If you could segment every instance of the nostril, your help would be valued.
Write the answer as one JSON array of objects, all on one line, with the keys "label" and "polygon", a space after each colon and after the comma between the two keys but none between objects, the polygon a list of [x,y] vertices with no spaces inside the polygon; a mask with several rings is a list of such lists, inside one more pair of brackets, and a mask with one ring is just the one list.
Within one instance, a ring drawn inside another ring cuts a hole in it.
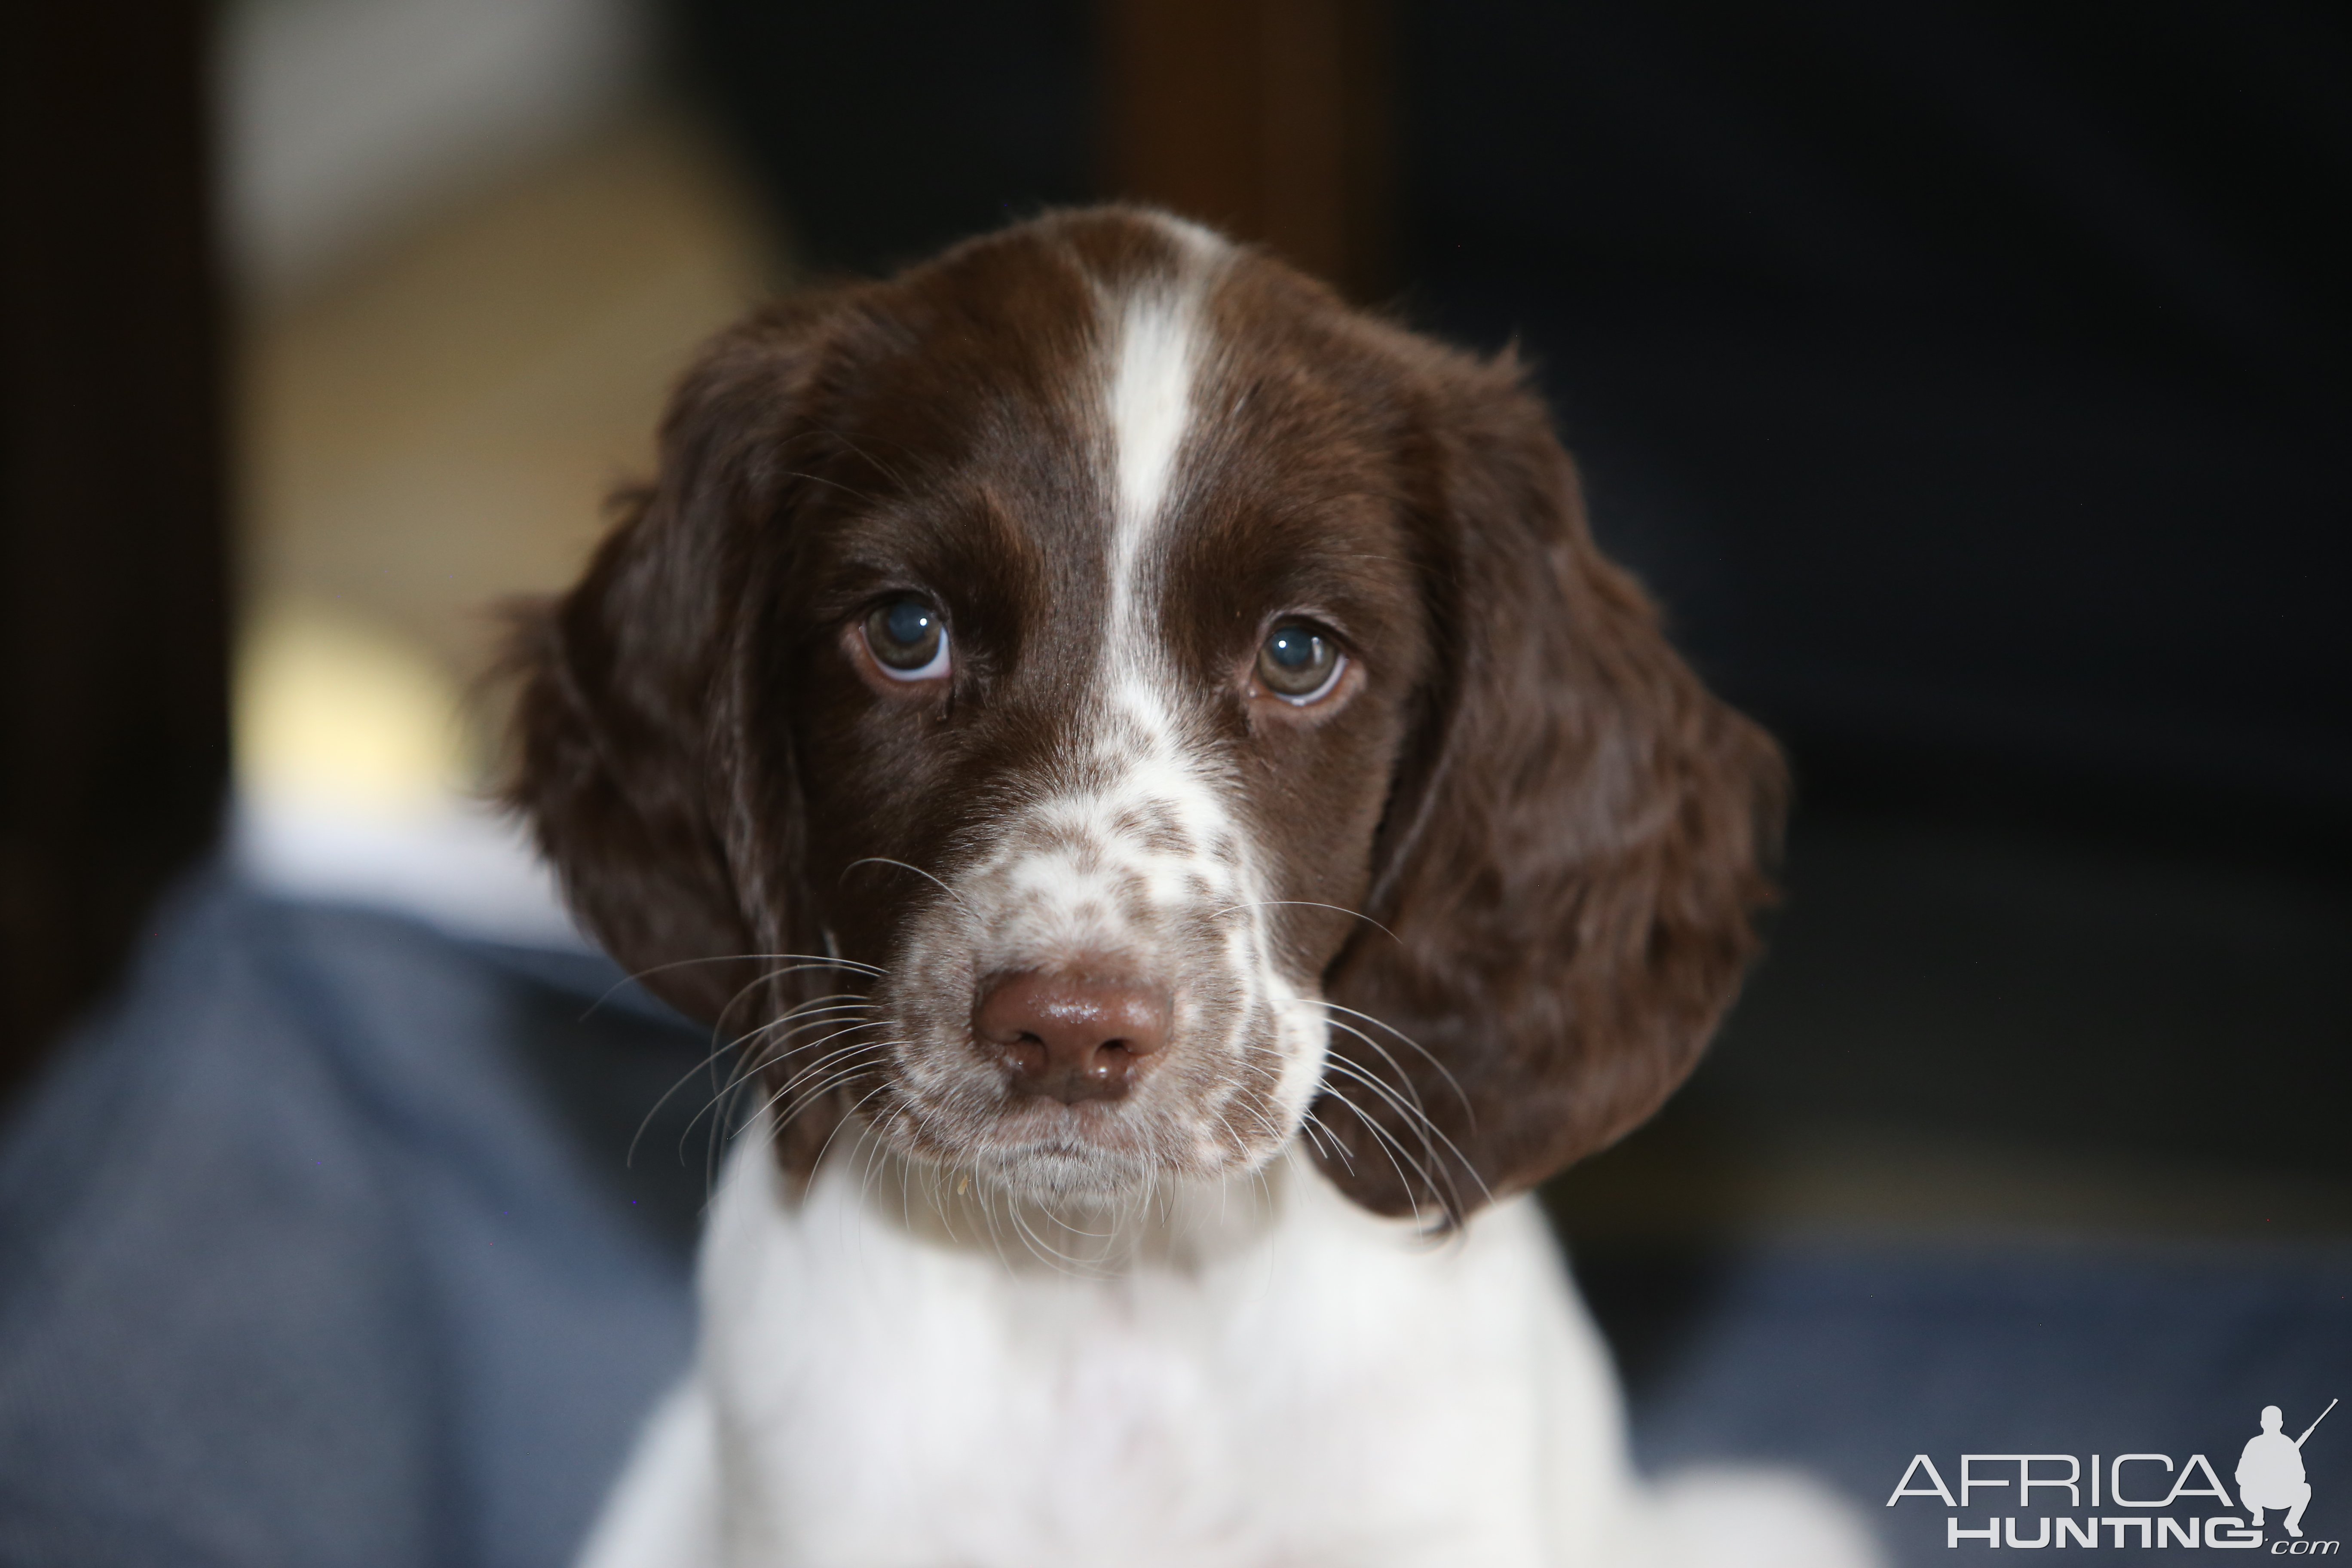
[{"label": "nostril", "polygon": [[1089,1099],[1116,1099],[1128,1091],[1142,1064],[1165,1044],[1169,1003],[1158,989],[1128,980],[1063,972],[1020,971],[992,976],[982,988],[973,1011],[974,1038],[997,1059],[1015,1089],[1072,1103]]},{"label": "nostril", "polygon": [[1000,1058],[1007,1070],[1017,1075],[1043,1073],[1048,1065],[1049,1054],[1043,1041],[1034,1035],[1024,1032],[1013,1040],[1001,1044],[999,1051]]}]

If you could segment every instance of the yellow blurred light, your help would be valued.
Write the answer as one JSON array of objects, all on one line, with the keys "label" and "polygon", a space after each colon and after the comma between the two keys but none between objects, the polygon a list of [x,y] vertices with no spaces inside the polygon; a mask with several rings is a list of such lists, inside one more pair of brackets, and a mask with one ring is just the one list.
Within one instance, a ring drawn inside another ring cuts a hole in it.
[{"label": "yellow blurred light", "polygon": [[469,784],[459,687],[426,650],[357,616],[321,604],[288,601],[264,605],[249,617],[238,661],[235,716],[236,773],[240,790],[250,800],[384,816],[420,815],[440,808]]}]

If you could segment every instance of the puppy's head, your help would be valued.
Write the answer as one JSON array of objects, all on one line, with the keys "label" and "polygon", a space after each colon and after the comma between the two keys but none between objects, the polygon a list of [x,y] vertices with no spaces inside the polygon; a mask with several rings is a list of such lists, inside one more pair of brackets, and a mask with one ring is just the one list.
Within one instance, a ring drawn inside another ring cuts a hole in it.
[{"label": "puppy's head", "polygon": [[1649,605],[1589,542],[1570,465],[1512,362],[1481,363],[1360,315],[1276,262],[1156,214],[1108,210],[1059,215],[966,245],[894,280],[800,298],[721,336],[682,383],[662,432],[661,468],[573,591],[526,627],[515,787],[584,922],[659,994],[743,1037],[773,1103],[785,1163],[805,1172],[847,1118],[905,1153],[1034,1197],[1113,1199],[1168,1180],[1247,1172],[1303,1131],[1339,1185],[1381,1213],[1454,1214],[1541,1178],[1633,1126],[1687,1073],[1743,970],[1781,781],[1770,742],[1706,693],[1663,641]]}]

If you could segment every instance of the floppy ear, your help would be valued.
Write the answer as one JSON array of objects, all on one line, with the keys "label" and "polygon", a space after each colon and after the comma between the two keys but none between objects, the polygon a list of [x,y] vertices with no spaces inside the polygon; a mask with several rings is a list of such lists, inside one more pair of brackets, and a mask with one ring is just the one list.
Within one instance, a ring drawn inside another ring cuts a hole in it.
[{"label": "floppy ear", "polygon": [[1423,506],[1430,616],[1440,664],[1380,834],[1369,911],[1394,934],[1360,931],[1325,975],[1328,997],[1380,1023],[1337,1013],[1332,1052],[1387,1092],[1337,1073],[1316,1112],[1341,1146],[1321,1162],[1341,1190],[1375,1212],[1460,1217],[1484,1201],[1531,1186],[1643,1121],[1693,1068],[1756,946],[1751,916],[1771,895],[1766,872],[1785,809],[1785,770],[1769,737],[1708,693],[1664,640],[1654,610],[1631,578],[1602,559],[1589,538],[1574,470],[1511,355],[1491,364],[1446,366],[1430,454],[1436,473]]},{"label": "floppy ear", "polygon": [[741,648],[754,611],[743,601],[764,523],[773,523],[782,489],[776,460],[805,395],[824,313],[822,301],[778,309],[724,334],[707,348],[676,391],[662,426],[656,482],[623,499],[621,520],[568,595],[520,612],[509,661],[521,679],[511,725],[513,768],[504,798],[529,817],[577,916],[621,965],[687,1015],[715,1023],[770,969],[749,955],[779,951],[786,937],[753,911],[785,910],[793,901],[767,884],[792,874],[797,814],[789,764],[755,793],[740,751],[746,664]]}]

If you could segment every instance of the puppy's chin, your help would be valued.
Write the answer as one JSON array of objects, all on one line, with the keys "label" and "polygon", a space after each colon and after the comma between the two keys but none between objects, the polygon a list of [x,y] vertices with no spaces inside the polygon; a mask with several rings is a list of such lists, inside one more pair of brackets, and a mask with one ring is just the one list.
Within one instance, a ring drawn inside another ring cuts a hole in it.
[{"label": "puppy's chin", "polygon": [[910,1125],[921,1125],[920,1114],[884,1117],[878,1130],[884,1143],[908,1164],[929,1172],[931,1184],[974,1188],[992,1198],[1058,1212],[1124,1212],[1140,1202],[1256,1174],[1276,1157],[1284,1143],[1265,1138],[1237,1147],[1230,1141],[1143,1125],[1118,1107],[1025,1106],[954,1142],[907,1136]]},{"label": "puppy's chin", "polygon": [[1162,1170],[1146,1158],[1074,1142],[983,1152],[969,1166],[977,1183],[992,1194],[1019,1205],[1082,1212],[1112,1212],[1130,1206],[1177,1173]]}]

